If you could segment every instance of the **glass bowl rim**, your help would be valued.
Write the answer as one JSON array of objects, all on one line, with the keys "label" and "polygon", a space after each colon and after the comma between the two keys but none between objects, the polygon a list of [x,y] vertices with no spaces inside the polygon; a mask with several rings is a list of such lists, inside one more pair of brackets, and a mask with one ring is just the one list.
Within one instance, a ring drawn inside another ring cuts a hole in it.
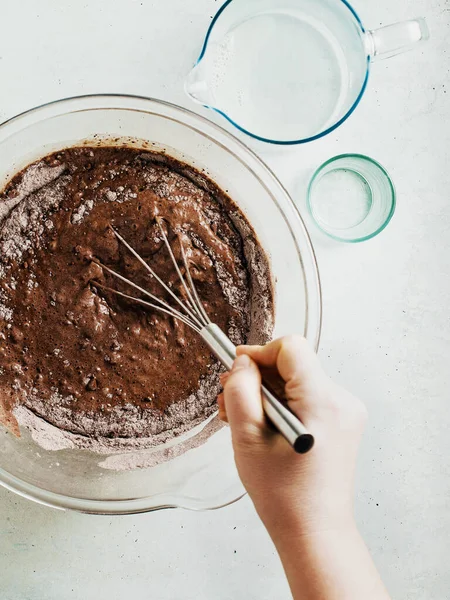
[{"label": "glass bowl rim", "polygon": [[[240,150],[257,165],[278,189],[302,233],[307,246],[315,277],[314,283],[318,312],[315,337],[313,345],[316,352],[319,345],[322,323],[322,289],[316,256],[308,232],[298,209],[285,188],[270,168],[245,144],[225,129],[199,114],[169,102],[150,97],[127,94],[112,94],[105,93],[73,96],[48,102],[22,112],[0,123],[0,144],[9,137],[8,128],[25,120],[31,118],[20,130],[35,123],[33,117],[43,115],[39,122],[57,116],[88,110],[123,109],[147,112],[165,118],[171,118],[152,111],[151,105],[161,106],[178,113],[180,120],[175,120],[181,125],[194,130],[231,154],[248,169],[264,188],[268,188],[255,170],[235,153],[232,148],[226,146],[218,140],[211,137],[202,128],[209,128]],[[62,510],[68,509],[90,514],[111,515],[137,514],[170,508],[182,508],[195,511],[214,510],[232,504],[244,496],[245,492],[231,500],[208,507],[196,506],[197,502],[189,503],[189,499],[180,496],[172,497],[167,493],[126,500],[101,500],[78,498],[45,490],[36,485],[28,483],[0,468],[0,485],[23,497],[43,505]],[[270,190],[267,190],[281,213],[289,229],[297,247],[299,260],[304,272],[304,266],[298,242],[299,234],[294,231],[286,213]],[[141,108],[113,104],[118,101],[129,102],[146,102],[150,105],[146,111]],[[71,105],[82,102],[94,103],[83,108],[70,110]],[[193,127],[182,120],[183,116],[192,119],[197,127]],[[306,321],[308,317],[308,294],[306,294]],[[161,495],[161,503],[156,506],[157,497]],[[112,106],[104,106],[109,100]],[[102,106],[97,106],[94,102],[101,102]],[[55,114],[51,114],[52,108],[56,110]],[[67,110],[58,110],[67,106]]]}]

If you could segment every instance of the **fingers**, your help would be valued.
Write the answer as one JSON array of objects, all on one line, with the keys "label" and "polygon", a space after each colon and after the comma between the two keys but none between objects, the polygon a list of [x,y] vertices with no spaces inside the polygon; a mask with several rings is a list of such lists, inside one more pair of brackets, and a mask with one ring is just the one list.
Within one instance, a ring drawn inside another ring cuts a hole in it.
[{"label": "fingers", "polygon": [[255,431],[256,429],[265,427],[265,419],[262,405],[261,394],[261,375],[254,361],[245,355],[241,355],[234,362],[233,368],[225,382],[224,387],[224,401],[227,418],[232,430],[233,435],[243,433],[247,433],[251,430]]},{"label": "fingers", "polygon": [[226,371],[226,372],[220,374],[219,376],[220,382],[222,385],[222,387],[224,387],[226,382],[228,379],[230,375],[230,372]]},{"label": "fingers", "polygon": [[277,359],[282,339],[278,339],[264,346],[253,345],[246,345],[238,346],[236,350],[238,357],[244,354],[249,356],[262,367],[276,367]]},{"label": "fingers", "polygon": [[[228,420],[226,412],[224,395],[223,392],[218,395],[217,400],[219,412],[218,416],[223,422],[228,423]],[[221,373],[219,377],[222,387],[224,387],[227,380],[228,380],[230,374],[229,372]]]},{"label": "fingers", "polygon": [[285,382],[285,394],[289,401],[290,408],[307,425],[310,417],[317,416],[330,400],[329,388],[330,384],[329,379],[323,371],[316,355],[304,338],[300,336],[288,336],[274,341],[266,346],[242,346],[237,349],[238,356],[249,355],[258,365],[270,368],[276,368]]},{"label": "fingers", "polygon": [[309,345],[305,338],[298,336],[288,336],[273,341],[265,346],[239,346],[237,349],[238,356],[245,354],[251,357],[259,366],[277,368],[282,378],[287,382],[298,377],[307,376],[311,371],[315,373],[320,367],[318,359],[316,355]]},{"label": "fingers", "polygon": [[219,394],[217,399],[219,411],[218,415],[221,420],[226,423],[228,423],[228,419],[227,417],[225,405],[224,394],[222,393],[220,394]]}]

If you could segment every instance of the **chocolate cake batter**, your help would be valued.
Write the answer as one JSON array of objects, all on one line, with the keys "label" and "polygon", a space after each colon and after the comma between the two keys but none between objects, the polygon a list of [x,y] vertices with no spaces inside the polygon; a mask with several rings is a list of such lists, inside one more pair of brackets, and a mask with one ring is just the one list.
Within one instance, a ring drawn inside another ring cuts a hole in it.
[{"label": "chocolate cake batter", "polygon": [[111,276],[98,262],[110,267],[172,304],[173,300],[118,241],[110,226],[114,227],[182,299],[185,295],[165,246],[155,219],[160,218],[180,265],[180,242],[188,255],[196,288],[211,319],[219,325],[235,343],[252,342],[264,343],[270,338],[273,320],[273,304],[268,263],[247,221],[230,199],[213,182],[190,167],[162,154],[120,147],[80,147],[52,154],[18,174],[0,195],[0,420],[18,433],[14,412],[19,406],[77,439],[145,439],[156,445],[193,427],[214,412],[221,367],[197,334],[175,319],[104,290],[104,285],[135,296],[136,291]]}]

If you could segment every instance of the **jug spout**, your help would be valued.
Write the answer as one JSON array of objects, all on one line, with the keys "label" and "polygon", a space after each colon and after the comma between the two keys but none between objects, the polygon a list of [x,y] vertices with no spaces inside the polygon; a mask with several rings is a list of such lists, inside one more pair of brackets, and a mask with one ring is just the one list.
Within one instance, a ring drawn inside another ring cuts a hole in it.
[{"label": "jug spout", "polygon": [[207,81],[205,75],[202,61],[199,61],[187,76],[184,87],[186,93],[190,98],[196,102],[209,107],[213,107],[213,97]]}]

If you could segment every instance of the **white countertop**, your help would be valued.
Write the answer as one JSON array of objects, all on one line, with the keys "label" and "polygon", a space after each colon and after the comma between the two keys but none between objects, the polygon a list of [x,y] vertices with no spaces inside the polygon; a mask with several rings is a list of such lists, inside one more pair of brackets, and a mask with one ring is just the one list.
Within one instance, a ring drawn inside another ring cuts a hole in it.
[{"label": "white countertop", "polygon": [[[369,28],[420,15],[427,17],[433,39],[417,51],[374,65],[368,92],[358,110],[341,129],[318,142],[284,150],[261,145],[254,148],[272,166],[303,211],[306,182],[316,166],[335,154],[348,151],[365,153],[382,162],[391,173],[398,191],[398,209],[389,227],[375,239],[355,246],[333,243],[309,226],[318,256],[324,291],[324,324],[320,355],[329,373],[365,400],[372,416],[361,454],[358,482],[357,515],[361,528],[393,598],[400,600],[445,600],[449,598],[450,480],[449,402],[450,398],[450,80],[450,5],[448,0],[354,0],[354,5]],[[60,512],[39,506],[0,488],[0,599],[5,600],[118,600],[123,598],[167,600],[286,599],[290,597],[277,556],[248,499],[216,512],[197,514],[174,510],[129,517],[106,518]],[[82,93],[121,92],[154,96],[195,109],[181,90],[183,77],[196,59],[205,31],[221,1],[207,0],[64,0],[5,2],[1,6],[2,34],[0,38],[0,121],[43,102]]]}]

